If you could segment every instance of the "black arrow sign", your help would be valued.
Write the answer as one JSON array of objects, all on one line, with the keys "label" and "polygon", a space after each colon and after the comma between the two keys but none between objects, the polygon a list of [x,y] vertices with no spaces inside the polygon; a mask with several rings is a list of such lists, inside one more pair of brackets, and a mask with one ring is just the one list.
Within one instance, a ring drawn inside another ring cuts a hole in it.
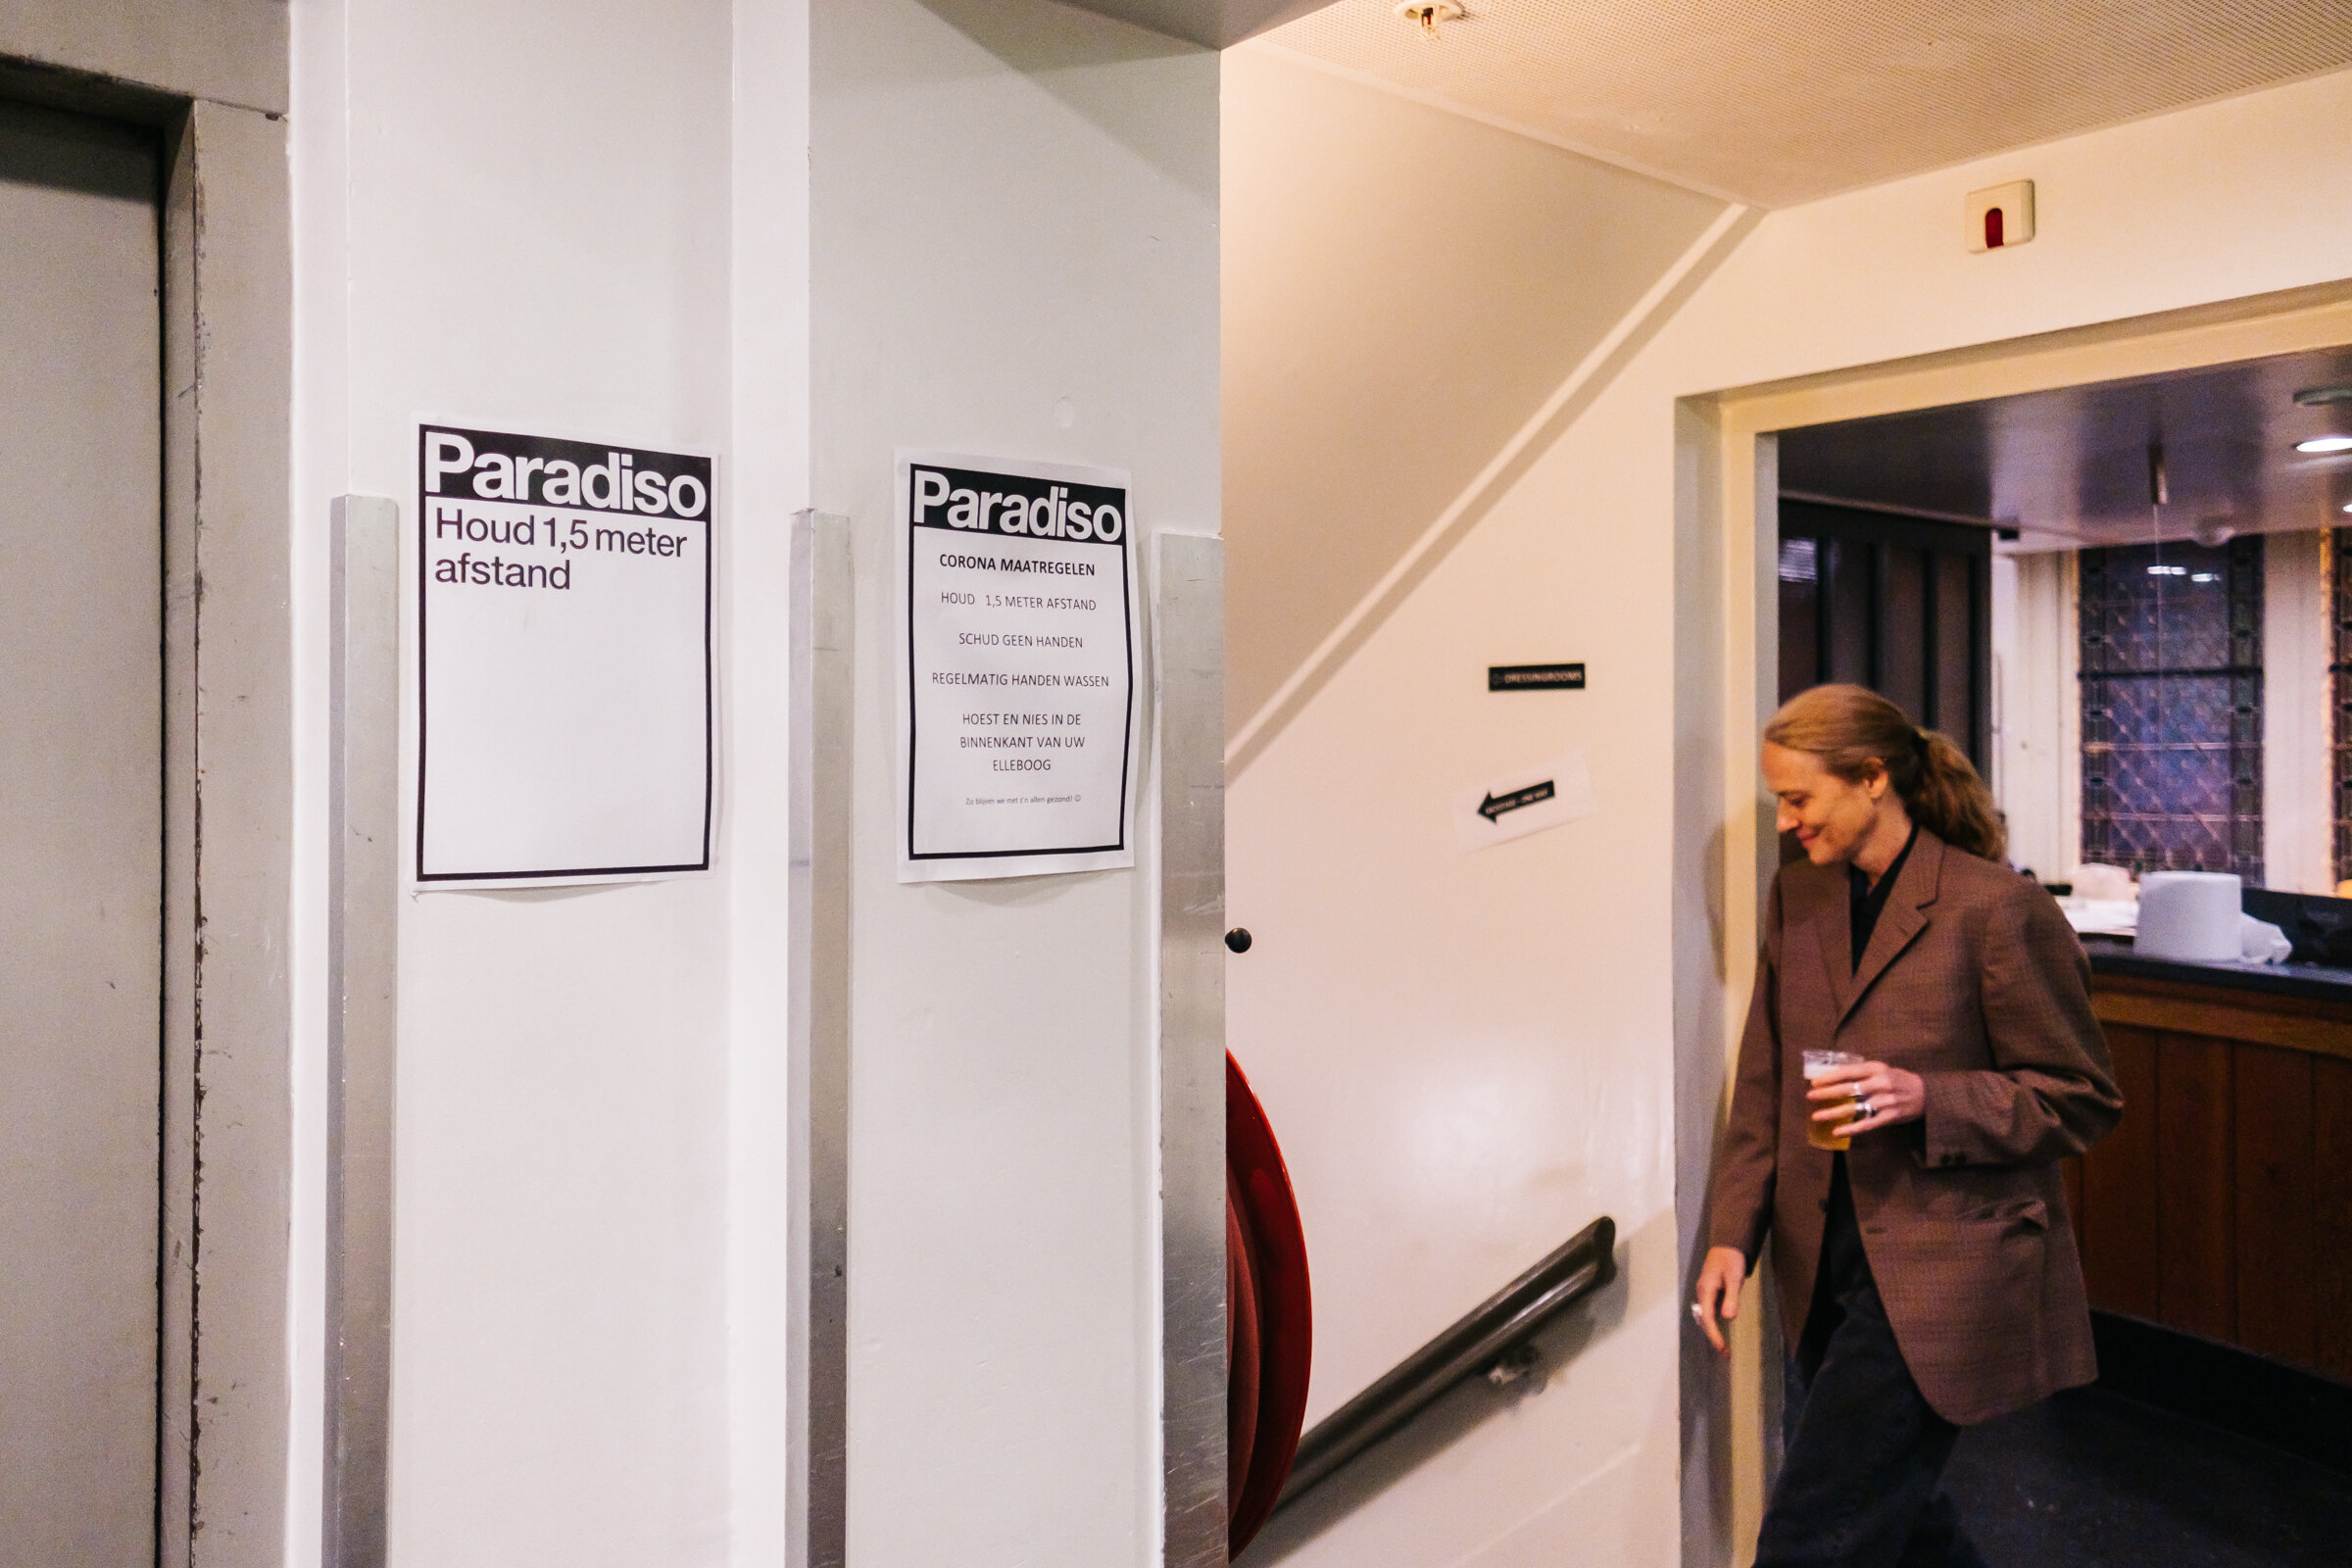
[{"label": "black arrow sign", "polygon": [[1478,814],[1495,823],[1503,813],[1553,799],[1556,793],[1554,780],[1545,780],[1497,797],[1490,791],[1478,808]]}]

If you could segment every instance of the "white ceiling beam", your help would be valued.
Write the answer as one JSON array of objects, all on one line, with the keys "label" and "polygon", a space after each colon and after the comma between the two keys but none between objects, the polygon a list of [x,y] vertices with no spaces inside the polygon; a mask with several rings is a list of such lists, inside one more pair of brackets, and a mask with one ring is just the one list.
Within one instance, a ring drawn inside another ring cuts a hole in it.
[{"label": "white ceiling beam", "polygon": [[1081,9],[1122,20],[1168,35],[1214,48],[1226,48],[1325,7],[1332,0],[1070,0]]}]

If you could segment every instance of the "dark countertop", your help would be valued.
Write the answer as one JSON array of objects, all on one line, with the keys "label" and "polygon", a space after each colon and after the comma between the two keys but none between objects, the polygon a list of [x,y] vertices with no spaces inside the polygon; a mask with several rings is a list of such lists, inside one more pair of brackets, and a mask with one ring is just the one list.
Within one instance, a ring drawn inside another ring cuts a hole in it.
[{"label": "dark countertop", "polygon": [[2082,938],[2094,975],[2107,975],[2199,985],[2310,1000],[2352,1003],[2352,969],[2302,963],[2267,964],[2153,958],[2134,955],[2128,941],[2092,935]]}]

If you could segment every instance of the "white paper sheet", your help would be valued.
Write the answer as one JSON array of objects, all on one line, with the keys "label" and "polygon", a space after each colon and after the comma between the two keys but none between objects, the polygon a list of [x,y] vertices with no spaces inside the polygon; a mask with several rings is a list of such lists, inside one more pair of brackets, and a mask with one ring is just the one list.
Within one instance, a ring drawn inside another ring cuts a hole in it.
[{"label": "white paper sheet", "polygon": [[2096,934],[2130,936],[2135,932],[2139,906],[2135,900],[2100,900],[2067,897],[2056,900],[2077,934]]},{"label": "white paper sheet", "polygon": [[714,739],[711,677],[713,463],[710,457],[532,434],[419,423],[414,640],[417,669],[417,887],[499,887],[635,880],[704,873],[711,862]]},{"label": "white paper sheet", "polygon": [[900,881],[959,880],[1131,866],[1138,703],[1134,536],[1124,471],[903,451],[899,461],[897,497],[903,623],[900,703]]}]

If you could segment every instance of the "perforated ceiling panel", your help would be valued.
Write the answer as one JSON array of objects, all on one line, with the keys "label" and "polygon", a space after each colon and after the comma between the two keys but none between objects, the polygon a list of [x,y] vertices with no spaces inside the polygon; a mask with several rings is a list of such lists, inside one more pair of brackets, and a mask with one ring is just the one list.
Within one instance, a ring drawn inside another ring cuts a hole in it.
[{"label": "perforated ceiling panel", "polygon": [[1465,0],[1469,14],[1429,42],[1385,0],[1346,0],[1268,34],[1269,42],[1707,192],[1764,206],[1787,206],[1997,152],[2352,65],[2352,5],[2343,0]]}]

